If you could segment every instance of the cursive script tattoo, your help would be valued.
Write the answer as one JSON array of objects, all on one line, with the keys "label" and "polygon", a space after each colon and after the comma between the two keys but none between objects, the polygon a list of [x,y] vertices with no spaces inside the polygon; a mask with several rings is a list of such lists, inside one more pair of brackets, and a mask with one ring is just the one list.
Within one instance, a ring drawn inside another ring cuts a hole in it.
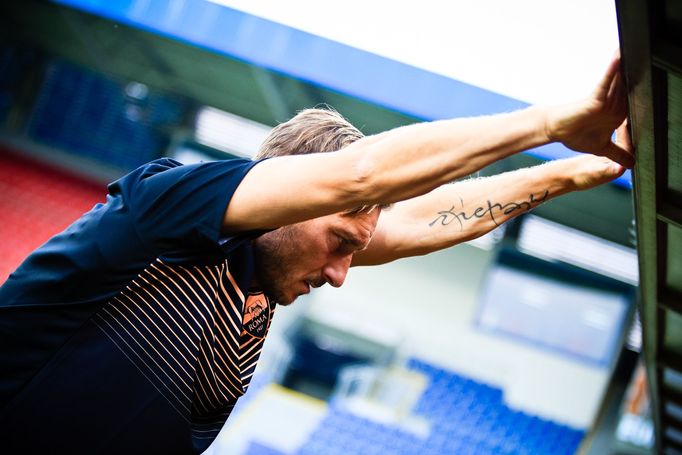
[{"label": "cursive script tattoo", "polygon": [[436,225],[447,226],[456,221],[460,231],[463,230],[464,222],[474,218],[479,218],[489,217],[496,226],[500,225],[496,218],[496,214],[509,215],[517,211],[521,212],[530,210],[533,206],[545,202],[550,192],[546,190],[539,199],[532,192],[527,200],[519,202],[511,202],[504,204],[494,203],[489,200],[486,201],[486,205],[478,207],[468,214],[464,211],[464,201],[460,196],[459,201],[459,208],[455,203],[447,210],[437,211],[437,217],[429,223],[430,228]]}]

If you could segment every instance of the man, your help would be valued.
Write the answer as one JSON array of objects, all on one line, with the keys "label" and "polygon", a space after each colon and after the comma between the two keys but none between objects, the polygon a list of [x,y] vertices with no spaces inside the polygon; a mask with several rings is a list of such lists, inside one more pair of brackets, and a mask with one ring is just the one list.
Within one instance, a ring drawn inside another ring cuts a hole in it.
[{"label": "man", "polygon": [[[106,453],[190,453],[203,451],[218,433],[234,405],[249,385],[276,304],[289,305],[299,296],[325,284],[341,286],[351,265],[376,265],[404,257],[429,253],[476,237],[547,200],[567,192],[586,189],[615,179],[634,163],[629,142],[611,143],[612,132],[626,120],[626,100],[616,58],[590,98],[559,107],[533,107],[509,114],[411,125],[366,138],[334,111],[307,110],[274,129],[262,147],[257,160],[234,160],[185,166],[164,158],[139,168],[110,185],[106,204],[99,204],[28,257],[0,290],[0,342],[3,347],[0,387],[0,443],[7,449],[25,452]],[[444,185],[502,158],[555,140],[587,154],[489,178]]]}]

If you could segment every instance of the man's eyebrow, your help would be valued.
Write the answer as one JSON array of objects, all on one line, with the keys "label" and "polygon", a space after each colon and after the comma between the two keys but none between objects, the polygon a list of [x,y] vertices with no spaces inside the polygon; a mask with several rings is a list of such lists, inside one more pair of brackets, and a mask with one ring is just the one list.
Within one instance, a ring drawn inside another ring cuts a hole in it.
[{"label": "man's eyebrow", "polygon": [[362,250],[366,248],[369,244],[369,242],[366,243],[362,240],[355,234],[347,230],[342,228],[337,231],[337,234],[341,236],[345,240],[358,250]]}]

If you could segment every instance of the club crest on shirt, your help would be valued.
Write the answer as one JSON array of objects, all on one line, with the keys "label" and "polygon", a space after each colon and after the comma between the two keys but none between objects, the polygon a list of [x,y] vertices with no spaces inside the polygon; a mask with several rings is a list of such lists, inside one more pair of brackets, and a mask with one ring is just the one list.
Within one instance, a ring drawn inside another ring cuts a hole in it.
[{"label": "club crest on shirt", "polygon": [[243,321],[243,330],[256,338],[262,338],[265,336],[268,326],[271,314],[270,307],[267,297],[262,293],[256,294],[249,294],[245,303]]}]

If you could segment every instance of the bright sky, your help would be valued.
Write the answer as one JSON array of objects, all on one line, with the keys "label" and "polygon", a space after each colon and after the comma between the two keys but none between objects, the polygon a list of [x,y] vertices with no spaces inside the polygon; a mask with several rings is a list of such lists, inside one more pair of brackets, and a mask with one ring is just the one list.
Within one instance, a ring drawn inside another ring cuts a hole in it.
[{"label": "bright sky", "polygon": [[345,0],[335,3],[316,0],[209,0],[320,36],[371,52],[527,102],[548,104],[573,100],[587,94],[597,82],[618,46],[615,6],[613,0],[451,0],[392,1],[388,0]]}]

